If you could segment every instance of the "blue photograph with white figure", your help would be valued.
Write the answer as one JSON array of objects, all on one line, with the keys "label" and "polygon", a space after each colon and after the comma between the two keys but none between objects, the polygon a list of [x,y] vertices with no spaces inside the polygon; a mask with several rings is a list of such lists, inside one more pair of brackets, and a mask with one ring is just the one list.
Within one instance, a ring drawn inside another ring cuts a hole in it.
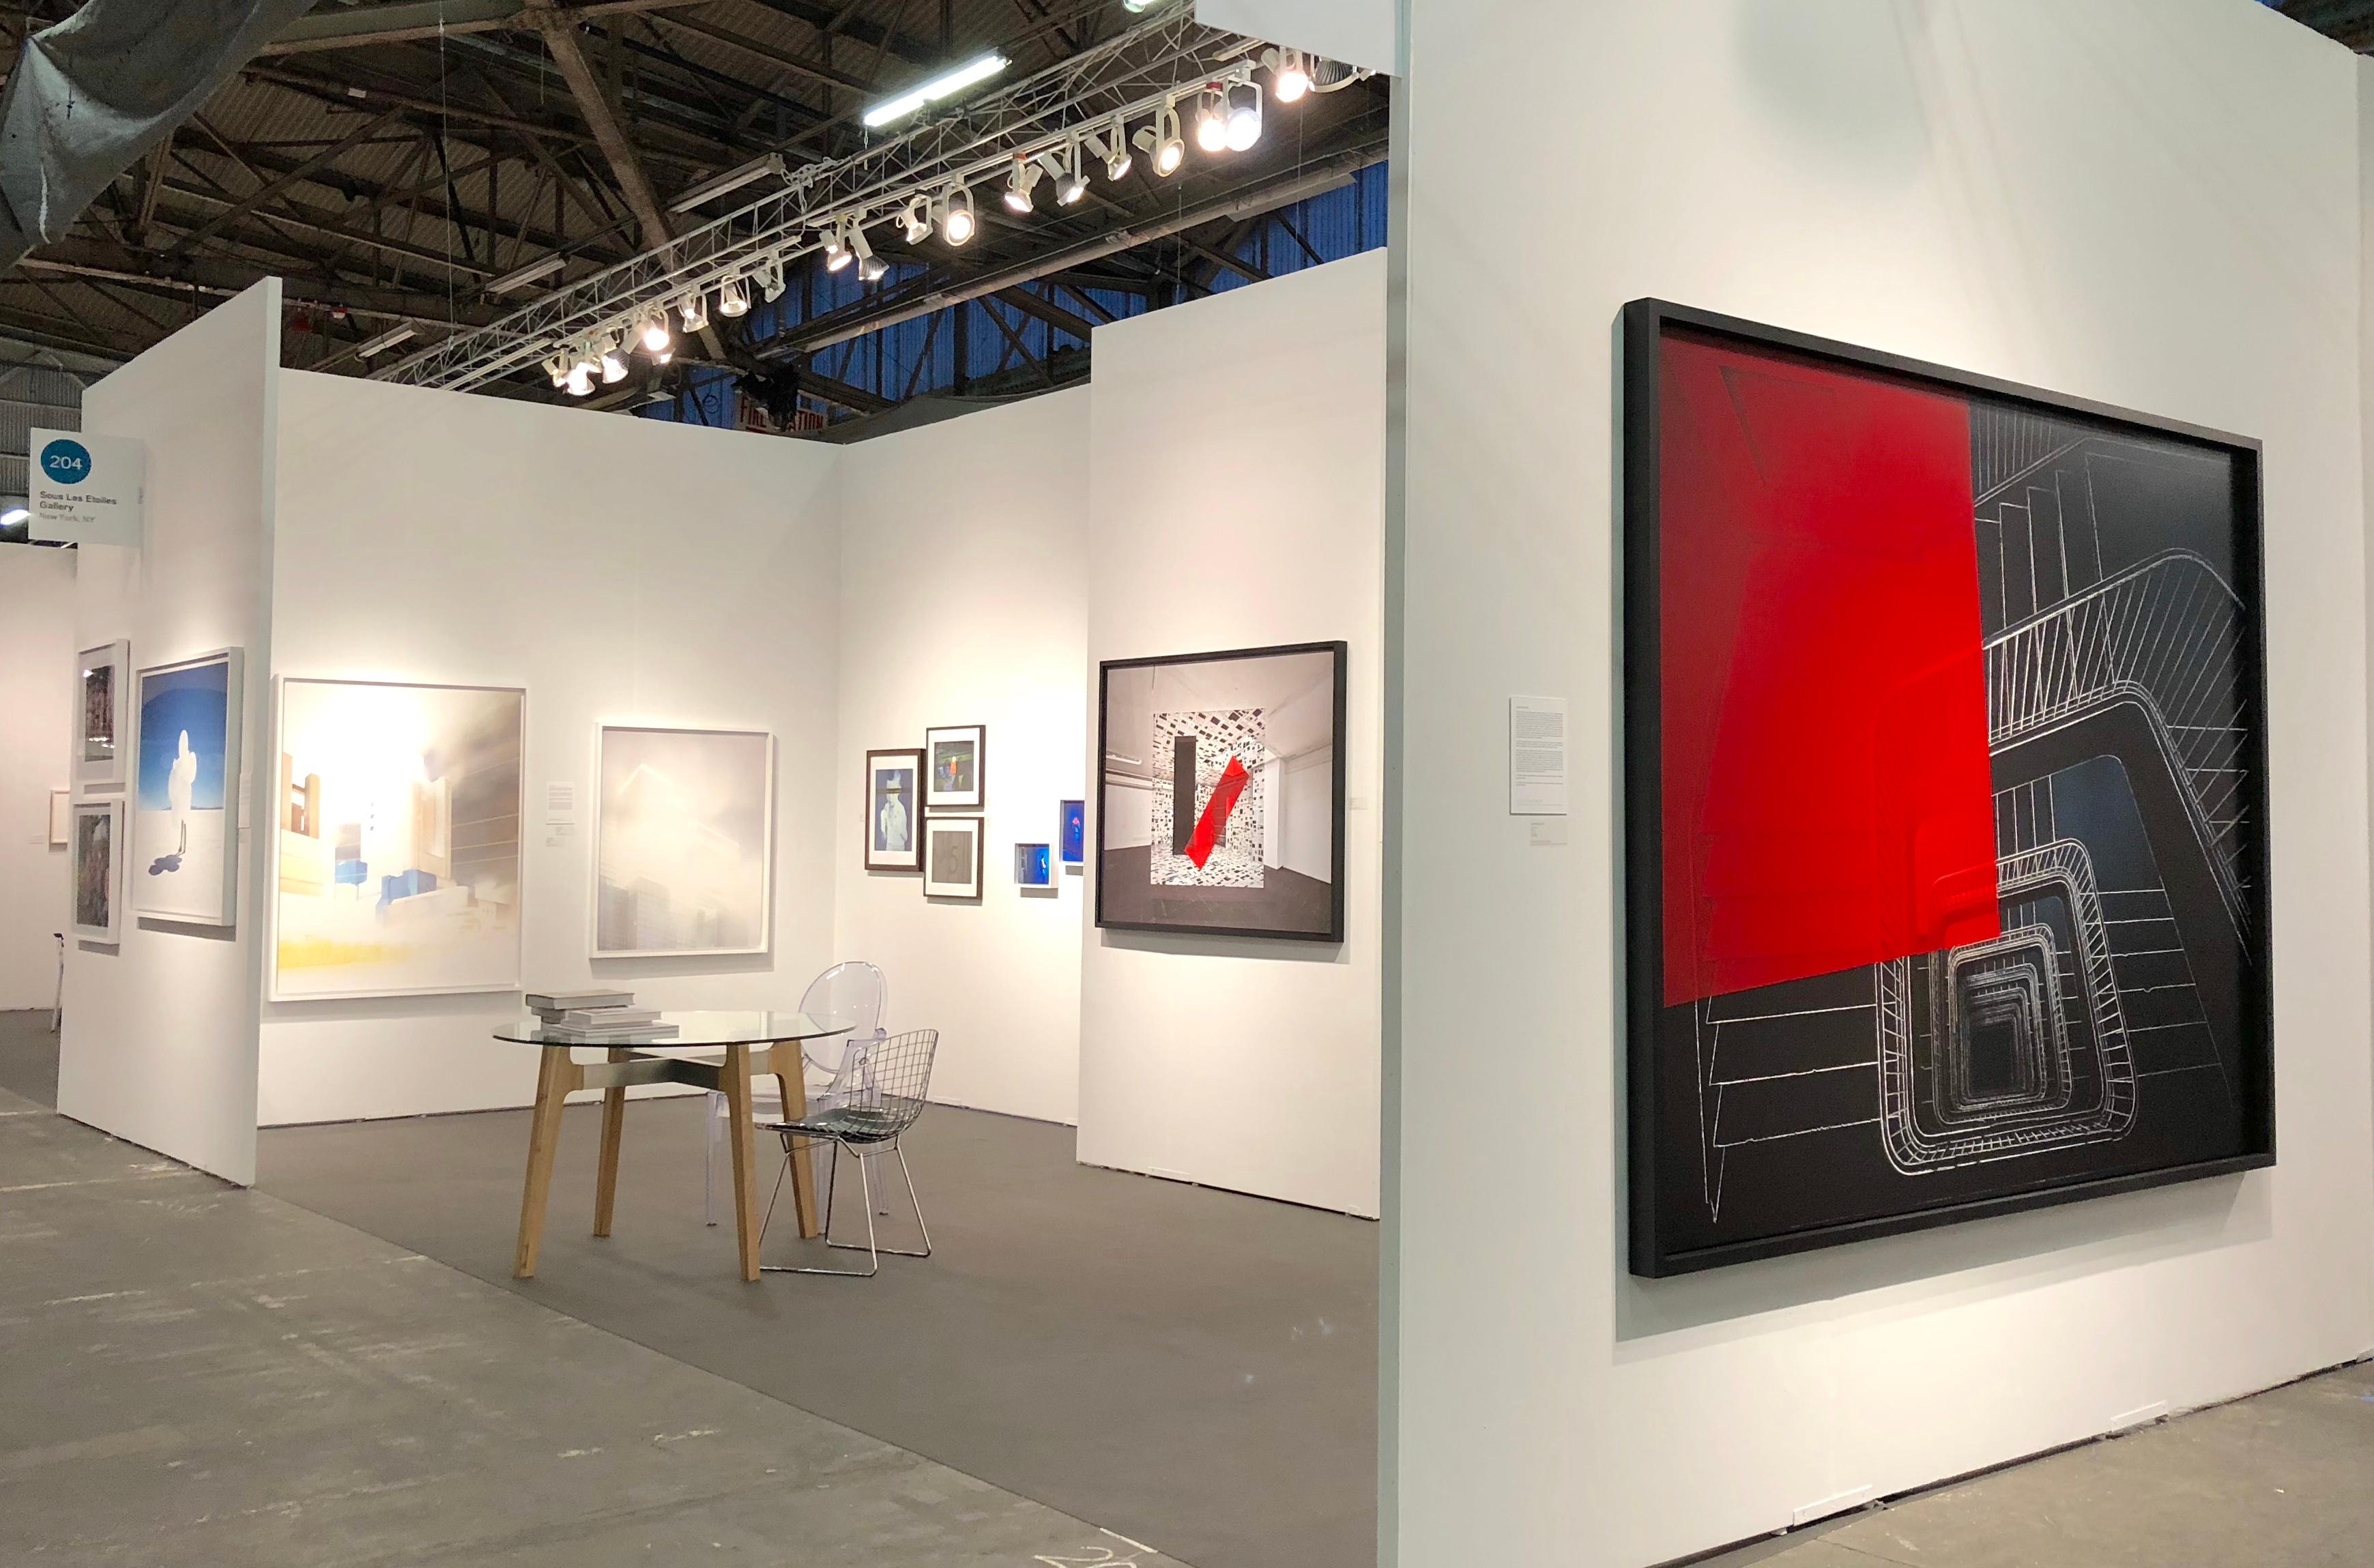
[{"label": "blue photograph with white figure", "polygon": [[229,922],[230,805],[237,789],[238,651],[227,650],[179,664],[144,670],[138,675],[138,726],[134,857],[129,863],[135,913],[214,924]]}]

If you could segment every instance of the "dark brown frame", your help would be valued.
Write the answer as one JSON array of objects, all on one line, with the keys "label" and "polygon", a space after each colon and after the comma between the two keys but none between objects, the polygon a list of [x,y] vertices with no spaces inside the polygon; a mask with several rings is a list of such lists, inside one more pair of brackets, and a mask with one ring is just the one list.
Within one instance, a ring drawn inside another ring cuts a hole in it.
[{"label": "dark brown frame", "polygon": [[[923,871],[922,831],[926,815],[922,800],[926,790],[924,768],[925,752],[921,748],[885,748],[867,751],[862,796],[861,852],[864,871],[919,875]],[[911,759],[918,790],[911,808],[915,846],[913,865],[876,864],[872,846],[873,822],[873,796],[876,758]]]},{"label": "dark brown frame", "polygon": [[[985,815],[986,804],[986,742],[987,727],[984,723],[927,726],[923,749],[927,769],[923,778],[923,804],[927,813],[946,815]],[[978,801],[969,805],[934,805],[930,803],[931,787],[928,769],[931,758],[931,734],[945,731],[971,731],[977,732],[976,766]]]}]

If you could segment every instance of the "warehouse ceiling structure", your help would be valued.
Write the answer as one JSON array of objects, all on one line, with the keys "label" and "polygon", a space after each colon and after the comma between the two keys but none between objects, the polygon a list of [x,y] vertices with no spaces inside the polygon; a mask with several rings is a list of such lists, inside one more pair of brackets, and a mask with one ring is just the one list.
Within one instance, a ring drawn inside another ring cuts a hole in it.
[{"label": "warehouse ceiling structure", "polygon": [[[0,332],[29,345],[122,359],[269,274],[287,279],[284,354],[290,366],[617,408],[729,384],[792,426],[795,388],[815,417],[876,414],[918,391],[1028,390],[1081,372],[1093,324],[1263,275],[1246,236],[1293,204],[1346,185],[1386,156],[1387,84],[1328,62],[1294,60],[1310,89],[1279,88],[1278,55],[1196,21],[1183,0],[321,0],[100,194],[68,232],[0,275]],[[828,371],[827,353],[884,328],[946,312],[957,334],[970,325],[999,351],[864,391]],[[1199,146],[1195,118],[1234,87],[1259,87],[1265,133],[1243,148]],[[581,399],[550,369],[556,357],[601,351],[606,335],[628,363]],[[868,111],[984,57],[982,77],[887,123],[868,124]],[[37,0],[17,18],[12,47],[73,11],[64,0]],[[662,309],[674,329],[664,355],[622,341]],[[830,274],[844,232],[864,251],[862,285]],[[1187,146],[1171,173],[1158,172],[1166,105]],[[977,231],[958,246],[942,220],[949,205],[968,205]],[[703,322],[676,310],[692,284],[711,301]],[[770,307],[741,314],[720,283]],[[1027,211],[998,198],[1027,184]]]}]

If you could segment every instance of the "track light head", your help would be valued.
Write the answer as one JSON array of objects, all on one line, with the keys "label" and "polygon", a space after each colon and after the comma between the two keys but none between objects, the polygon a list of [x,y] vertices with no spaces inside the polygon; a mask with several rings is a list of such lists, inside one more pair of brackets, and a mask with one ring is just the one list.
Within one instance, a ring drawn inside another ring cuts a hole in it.
[{"label": "track light head", "polygon": [[1020,214],[1030,213],[1035,205],[1035,188],[1040,178],[1040,171],[1037,164],[1017,158],[1002,199],[1009,209]]},{"label": "track light head", "polygon": [[640,334],[640,341],[645,351],[664,360],[668,357],[672,347],[672,335],[667,326],[664,311],[654,311],[644,319]]},{"label": "track light head", "polygon": [[1273,72],[1273,91],[1280,103],[1295,103],[1310,92],[1312,80],[1307,58],[1300,50],[1275,48],[1264,52],[1262,60]]},{"label": "track light head", "polygon": [[721,284],[718,290],[717,312],[723,317],[735,318],[746,314],[751,306],[746,287],[740,278],[732,278]]},{"label": "track light head", "polygon": [[951,186],[941,205],[940,222],[941,237],[948,246],[960,248],[970,243],[978,232],[978,219],[969,188],[958,184]]},{"label": "track light head", "polygon": [[1128,175],[1134,165],[1128,132],[1122,120],[1116,116],[1106,133],[1100,135],[1093,135],[1088,139],[1089,149],[1103,161],[1108,182],[1118,182]]},{"label": "track light head", "polygon": [[682,297],[676,307],[686,333],[698,333],[708,326],[708,313],[703,295],[697,289]]},{"label": "track light head", "polygon": [[768,256],[754,271],[752,276],[762,298],[771,303],[780,298],[785,290],[784,263],[781,254]]},{"label": "track light head", "polygon": [[619,333],[612,333],[604,334],[599,350],[599,365],[603,381],[606,384],[614,384],[626,379],[629,369]]},{"label": "track light head", "polygon": [[593,380],[594,369],[590,362],[581,360],[571,366],[563,382],[566,390],[571,396],[582,398],[590,395],[593,389]]},{"label": "track light head", "polygon": [[850,226],[845,223],[835,227],[828,239],[824,252],[827,271],[838,273],[851,264],[854,258],[850,243]]},{"label": "track light head", "polygon": [[856,258],[857,275],[862,283],[870,284],[879,281],[887,273],[887,263],[875,252],[862,228],[852,226],[849,232],[849,249]]},{"label": "track light head", "polygon": [[900,216],[899,220],[905,242],[911,246],[922,243],[932,233],[933,222],[927,199],[919,195],[911,201]]},{"label": "track light head", "polygon": [[1159,177],[1168,178],[1177,171],[1183,160],[1185,148],[1175,103],[1166,103],[1152,124],[1139,131],[1134,139],[1135,145],[1149,155],[1155,173]]},{"label": "track light head", "polygon": [[564,351],[544,360],[544,367],[552,385],[557,391],[567,383],[571,362],[568,353]]},{"label": "track light head", "polygon": [[1088,186],[1088,180],[1081,166],[1082,143],[1076,138],[1068,145],[1065,163],[1056,181],[1055,193],[1058,205],[1075,205],[1085,198]]},{"label": "track light head", "polygon": [[1216,154],[1227,149],[1228,143],[1226,101],[1220,94],[1207,92],[1200,98],[1197,110],[1196,131],[1197,145],[1207,153]]},{"label": "track light head", "polygon": [[1248,150],[1259,142],[1263,127],[1263,99],[1259,88],[1252,82],[1240,82],[1228,88],[1226,97],[1225,137],[1227,146],[1231,150],[1240,152]]}]

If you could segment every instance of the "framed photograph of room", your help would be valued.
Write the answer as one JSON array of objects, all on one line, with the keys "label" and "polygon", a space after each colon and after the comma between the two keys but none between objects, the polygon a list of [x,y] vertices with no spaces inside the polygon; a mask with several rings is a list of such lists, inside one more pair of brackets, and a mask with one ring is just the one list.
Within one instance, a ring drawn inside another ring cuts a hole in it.
[{"label": "framed photograph of room", "polygon": [[774,745],[770,732],[604,725],[597,737],[594,907],[592,952],[594,957],[754,954],[768,952],[771,938]]},{"label": "framed photograph of room", "polygon": [[928,728],[924,749],[928,771],[923,806],[933,812],[980,812],[984,806],[985,725]]},{"label": "framed photograph of room", "polygon": [[1626,858],[1631,1271],[1656,1277],[2273,1164],[2274,1143],[2260,444],[2253,440],[1648,299],[1624,310]]},{"label": "framed photograph of room", "polygon": [[1097,826],[1097,922],[1099,927],[1336,942],[1344,939],[1346,645],[1338,641],[1104,662],[1099,680],[1100,795]]},{"label": "framed photograph of room", "polygon": [[918,748],[871,750],[866,754],[864,836],[866,871],[915,872],[923,870],[922,804],[925,753]]},{"label": "framed photograph of room", "polygon": [[123,917],[123,848],[125,811],[122,797],[75,802],[72,810],[73,930],[80,939],[116,943],[121,938]]},{"label": "framed photograph of room", "polygon": [[270,998],[276,1001],[513,990],[521,987],[523,689],[288,677],[279,681]]},{"label": "framed photograph of room", "polygon": [[923,894],[928,898],[979,900],[982,891],[983,854],[982,819],[978,817],[937,816],[925,819],[923,829],[925,850]]},{"label": "framed photograph of room", "polygon": [[80,651],[78,661],[77,701],[74,766],[74,781],[85,790],[109,790],[123,786],[130,738],[125,726],[131,673],[127,640],[120,640]]},{"label": "framed photograph of room", "polygon": [[238,823],[244,686],[243,652],[232,648],[138,672],[135,795],[127,881],[131,911],[139,916],[217,927],[233,927],[237,916]]}]

